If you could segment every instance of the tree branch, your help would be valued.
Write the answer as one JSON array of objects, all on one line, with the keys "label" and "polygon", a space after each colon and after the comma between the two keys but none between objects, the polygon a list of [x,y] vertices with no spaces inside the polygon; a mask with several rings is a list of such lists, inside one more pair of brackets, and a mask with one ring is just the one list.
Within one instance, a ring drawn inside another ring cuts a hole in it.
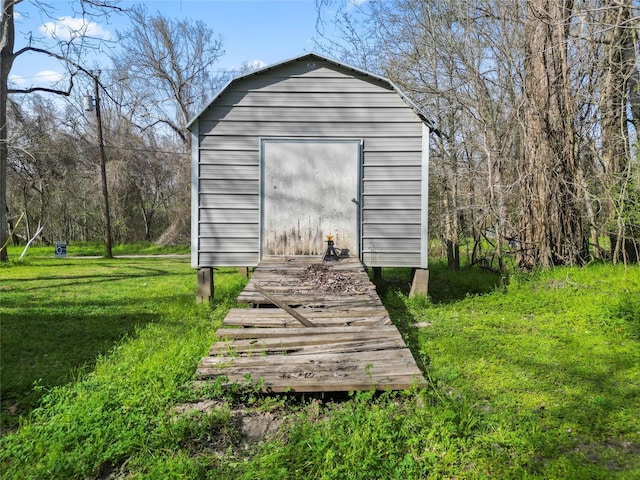
[{"label": "tree branch", "polygon": [[69,83],[67,90],[56,89],[52,88],[44,87],[33,87],[26,89],[8,89],[8,94],[27,94],[35,92],[41,92],[50,93],[58,95],[69,96],[74,85],[73,80],[74,74],[72,74]]},{"label": "tree branch", "polygon": [[27,53],[31,52],[38,53],[49,56],[56,59],[68,64],[88,75],[93,77],[93,73],[89,70],[65,56],[56,53],[49,50],[31,46],[27,46],[19,50],[14,53],[14,59],[21,55]]}]

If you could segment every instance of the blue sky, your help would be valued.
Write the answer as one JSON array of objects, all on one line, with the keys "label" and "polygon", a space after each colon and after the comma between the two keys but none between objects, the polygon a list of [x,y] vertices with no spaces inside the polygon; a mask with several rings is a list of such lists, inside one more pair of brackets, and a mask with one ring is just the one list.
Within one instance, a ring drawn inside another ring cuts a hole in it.
[{"label": "blue sky", "polygon": [[[150,12],[159,11],[170,17],[201,20],[222,37],[225,54],[220,60],[218,68],[228,70],[238,68],[244,62],[256,62],[260,65],[269,65],[315,49],[313,40],[316,35],[317,10],[315,0],[154,0],[144,2]],[[26,0],[16,7],[16,50],[25,45],[30,34],[34,42],[50,42],[50,32],[54,31],[61,36],[68,35],[70,25],[76,31],[85,28],[92,36],[100,38],[115,38],[116,31],[123,31],[130,27],[125,16],[115,16],[92,23],[84,23],[80,16],[74,14],[72,6],[79,2],[64,0],[49,0],[50,11],[46,14]],[[15,86],[46,85],[63,78],[64,69],[58,62],[39,56],[24,57],[16,62],[11,72],[10,82]],[[106,68],[109,64],[106,59],[99,57],[91,60]],[[141,2],[123,2],[124,7]],[[348,0],[360,4],[366,0]]]}]

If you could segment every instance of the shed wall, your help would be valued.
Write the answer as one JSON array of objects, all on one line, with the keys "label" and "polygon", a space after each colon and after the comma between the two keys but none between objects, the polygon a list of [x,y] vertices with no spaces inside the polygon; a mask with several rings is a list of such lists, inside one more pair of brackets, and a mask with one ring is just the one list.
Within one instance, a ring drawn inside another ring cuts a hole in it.
[{"label": "shed wall", "polygon": [[254,266],[260,261],[259,140],[265,137],[301,138],[359,138],[363,140],[362,231],[362,259],[368,266],[424,266],[426,256],[420,239],[426,231],[421,213],[426,204],[423,195],[423,123],[395,91],[386,83],[325,61],[314,61],[312,68],[305,59],[240,79],[230,85],[200,117],[197,123],[198,147],[197,159],[198,207],[197,211],[198,249],[193,258],[194,266]]}]

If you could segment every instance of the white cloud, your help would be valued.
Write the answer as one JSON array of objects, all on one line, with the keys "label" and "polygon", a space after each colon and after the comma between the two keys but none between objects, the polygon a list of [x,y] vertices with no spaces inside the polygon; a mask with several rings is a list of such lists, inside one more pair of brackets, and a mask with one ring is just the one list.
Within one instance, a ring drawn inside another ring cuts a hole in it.
[{"label": "white cloud", "polygon": [[30,86],[45,86],[57,83],[65,78],[65,74],[51,70],[43,70],[32,76],[26,77],[18,75],[10,75],[9,82],[19,88],[26,88]]},{"label": "white cloud", "polygon": [[246,65],[252,70],[258,70],[263,68],[267,66],[267,64],[263,61],[257,59],[246,63],[248,64]]},{"label": "white cloud", "polygon": [[39,82],[47,83],[54,83],[60,81],[65,78],[65,74],[51,70],[43,70],[35,75],[35,80]]},{"label": "white cloud", "polygon": [[110,32],[97,23],[88,21],[85,19],[65,16],[59,18],[55,21],[47,22],[40,26],[39,30],[48,37],[68,41],[83,37],[89,37],[107,40],[111,38]]},{"label": "white cloud", "polygon": [[13,74],[9,76],[9,84],[12,84],[17,86],[20,87],[26,86],[27,82],[27,81],[24,77]]}]

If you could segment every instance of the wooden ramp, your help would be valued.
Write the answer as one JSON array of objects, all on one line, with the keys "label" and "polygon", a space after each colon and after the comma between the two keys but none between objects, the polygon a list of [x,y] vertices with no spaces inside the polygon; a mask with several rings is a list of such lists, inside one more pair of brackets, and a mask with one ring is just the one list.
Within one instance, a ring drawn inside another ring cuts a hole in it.
[{"label": "wooden ramp", "polygon": [[[276,257],[263,260],[255,270],[250,281],[238,298],[239,302],[248,304],[255,308],[235,308],[230,311],[216,335],[219,339],[212,347],[209,355],[201,360],[197,371],[199,379],[210,379],[223,376],[234,382],[245,382],[248,374],[253,381],[262,380],[262,390],[270,392],[332,392],[377,389],[399,390],[426,383],[410,352],[381,302],[363,266],[358,260],[350,259],[324,263],[316,257]],[[306,327],[291,314],[297,313],[314,326]],[[273,308],[273,302],[284,304],[282,308]]]}]

